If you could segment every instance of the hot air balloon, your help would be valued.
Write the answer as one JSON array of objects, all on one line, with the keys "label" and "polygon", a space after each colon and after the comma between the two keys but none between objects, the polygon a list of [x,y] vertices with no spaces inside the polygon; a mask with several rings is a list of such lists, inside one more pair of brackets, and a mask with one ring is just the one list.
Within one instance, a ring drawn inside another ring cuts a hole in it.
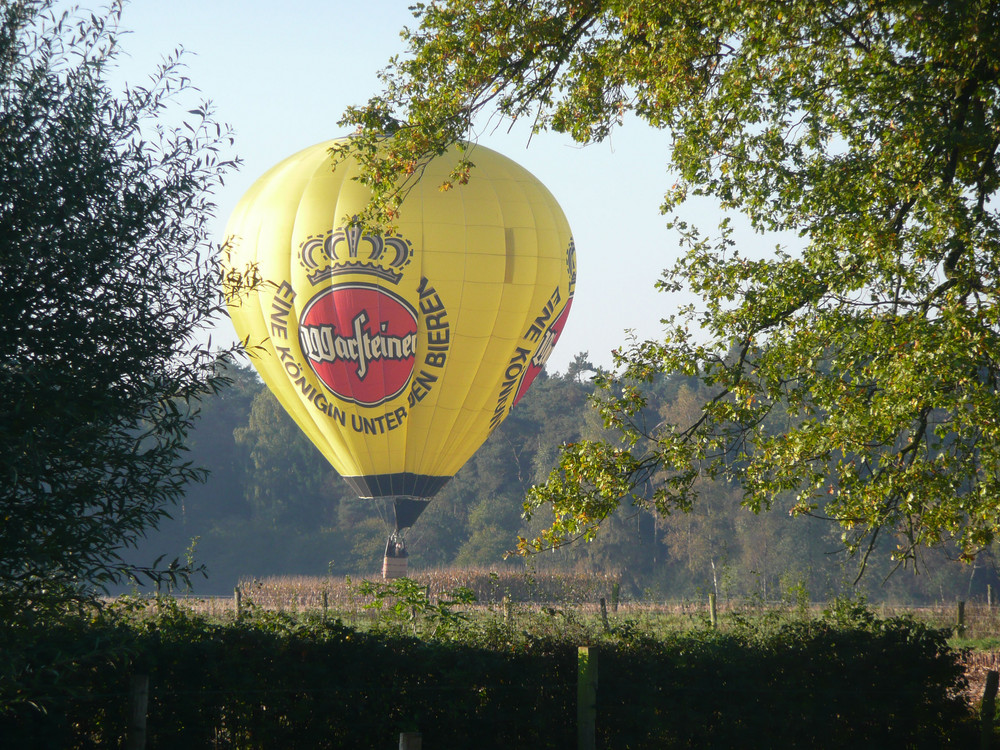
[{"label": "hot air balloon", "polygon": [[565,324],[576,285],[575,249],[568,224],[555,199],[535,177],[509,159],[480,145],[464,145],[475,169],[468,184],[442,192],[454,161],[446,155],[430,161],[420,181],[408,194],[390,232],[370,234],[350,219],[366,206],[371,194],[356,180],[358,165],[349,159],[335,163],[329,152],[337,140],[308,147],[271,168],[248,190],[235,209],[226,229],[224,271],[255,275],[262,282],[228,295],[229,312],[239,337],[259,347],[253,364],[286,411],[361,498],[384,499],[393,508],[394,528],[387,543],[383,576],[406,575],[404,531],[510,412],[542,368]]}]

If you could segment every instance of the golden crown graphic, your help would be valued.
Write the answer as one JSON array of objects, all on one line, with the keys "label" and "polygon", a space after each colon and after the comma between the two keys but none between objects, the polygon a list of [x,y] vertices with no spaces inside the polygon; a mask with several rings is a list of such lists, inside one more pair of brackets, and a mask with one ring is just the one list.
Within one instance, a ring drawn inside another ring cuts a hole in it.
[{"label": "golden crown graphic", "polygon": [[299,246],[299,259],[302,266],[307,269],[307,279],[314,285],[340,275],[353,274],[368,274],[398,285],[402,276],[402,269],[411,261],[413,252],[411,243],[399,234],[381,236],[364,233],[359,225],[351,224],[321,234],[308,236]]}]

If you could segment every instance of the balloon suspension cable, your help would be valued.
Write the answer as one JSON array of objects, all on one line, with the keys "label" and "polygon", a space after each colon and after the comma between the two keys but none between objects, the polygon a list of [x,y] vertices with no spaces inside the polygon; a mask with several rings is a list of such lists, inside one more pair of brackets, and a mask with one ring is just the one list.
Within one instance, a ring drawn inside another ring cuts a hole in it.
[{"label": "balloon suspension cable", "polygon": [[380,498],[374,503],[378,514],[385,528],[388,529],[393,528],[394,522],[390,520],[388,512],[388,505],[386,501]]}]

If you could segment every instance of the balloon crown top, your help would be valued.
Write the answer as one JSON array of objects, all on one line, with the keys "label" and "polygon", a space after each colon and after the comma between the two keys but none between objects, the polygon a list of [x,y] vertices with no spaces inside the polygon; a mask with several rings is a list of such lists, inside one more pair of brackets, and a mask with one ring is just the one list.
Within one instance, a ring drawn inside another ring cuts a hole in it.
[{"label": "balloon crown top", "polygon": [[313,285],[340,275],[351,274],[367,274],[397,284],[402,277],[402,269],[411,261],[413,252],[411,243],[399,234],[378,235],[365,233],[360,225],[352,222],[347,226],[329,230],[326,234],[310,235],[299,246],[299,261],[307,271],[307,277]]}]

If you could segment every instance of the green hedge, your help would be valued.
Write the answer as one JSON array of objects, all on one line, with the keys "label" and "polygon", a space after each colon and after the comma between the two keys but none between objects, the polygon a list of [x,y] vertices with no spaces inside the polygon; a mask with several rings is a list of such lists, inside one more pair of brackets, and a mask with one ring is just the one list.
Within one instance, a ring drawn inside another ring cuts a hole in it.
[{"label": "green hedge", "polygon": [[909,620],[888,620],[844,627],[825,622],[794,623],[762,634],[704,632],[678,635],[662,640],[638,638],[602,654],[601,681],[603,747],[764,748],[931,748],[968,746],[968,708],[956,690],[964,678],[955,653],[948,651],[944,635]]},{"label": "green hedge", "polygon": [[[0,746],[15,748],[120,748],[126,731],[129,683],[133,673],[150,674],[147,748],[245,748],[395,748],[401,731],[421,730],[426,748],[574,748],[576,743],[576,643],[506,631],[501,622],[468,624],[450,640],[420,640],[400,635],[360,633],[335,622],[258,612],[236,623],[213,623],[169,605],[155,618],[65,618],[61,623],[3,631],[0,682]],[[972,716],[956,692],[962,681],[957,655],[947,648],[944,634],[907,619],[870,619],[838,624],[822,621],[721,632],[702,630],[655,638],[624,625],[599,644],[598,746],[605,748],[913,748],[968,747],[974,740]]]}]

